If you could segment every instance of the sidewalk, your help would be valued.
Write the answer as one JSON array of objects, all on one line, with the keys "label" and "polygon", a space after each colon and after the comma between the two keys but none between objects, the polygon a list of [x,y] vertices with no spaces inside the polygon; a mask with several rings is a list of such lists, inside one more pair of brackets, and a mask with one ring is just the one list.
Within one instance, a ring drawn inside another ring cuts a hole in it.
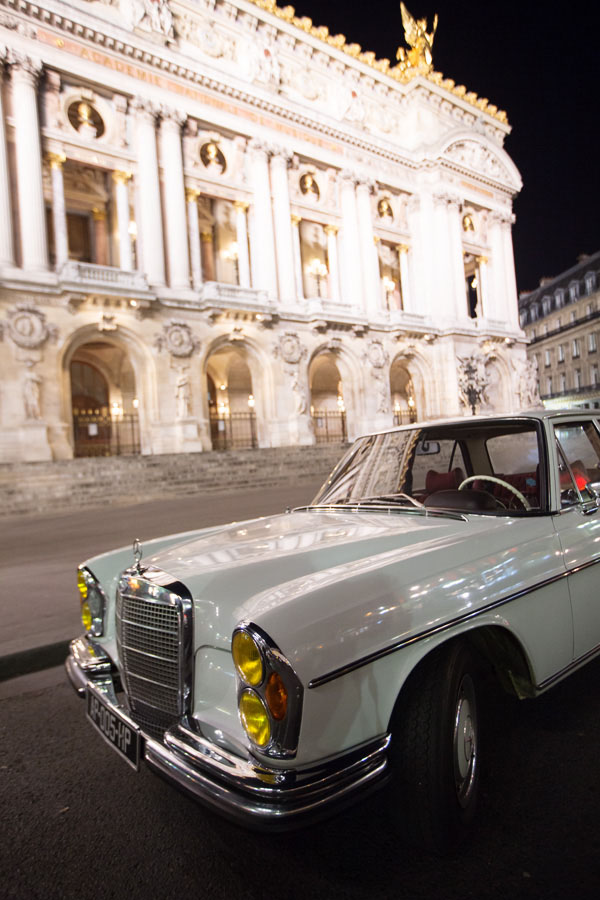
[{"label": "sidewalk", "polygon": [[66,655],[69,641],[82,632],[76,583],[77,565],[89,557],[132,542],[137,537],[143,542],[158,536],[281,512],[288,506],[302,505],[311,502],[322,481],[320,477],[314,484],[208,495],[199,494],[127,506],[110,506],[106,508],[38,516],[26,515],[12,516],[0,519],[0,681],[60,664]]}]

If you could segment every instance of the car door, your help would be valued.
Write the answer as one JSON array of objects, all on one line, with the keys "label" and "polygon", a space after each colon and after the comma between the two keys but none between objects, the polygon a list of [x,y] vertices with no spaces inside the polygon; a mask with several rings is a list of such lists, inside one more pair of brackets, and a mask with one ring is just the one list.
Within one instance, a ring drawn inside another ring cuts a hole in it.
[{"label": "car door", "polygon": [[569,573],[568,581],[573,613],[574,637],[574,660],[578,659],[600,647],[600,502],[593,485],[600,489],[600,435],[592,417],[588,420],[558,420],[553,425],[556,451],[557,483],[560,510],[553,518],[563,551],[565,564]]}]

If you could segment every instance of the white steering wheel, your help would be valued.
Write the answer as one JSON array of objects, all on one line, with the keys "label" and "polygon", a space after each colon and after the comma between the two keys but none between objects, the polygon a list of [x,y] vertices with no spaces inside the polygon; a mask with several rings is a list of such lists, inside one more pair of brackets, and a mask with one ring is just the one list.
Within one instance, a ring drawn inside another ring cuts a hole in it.
[{"label": "white steering wheel", "polygon": [[467,485],[474,481],[481,480],[489,481],[500,485],[512,492],[523,505],[526,510],[530,510],[531,506],[523,494],[516,488],[507,482],[494,476],[482,475],[474,475],[464,479],[457,489],[462,490]]}]

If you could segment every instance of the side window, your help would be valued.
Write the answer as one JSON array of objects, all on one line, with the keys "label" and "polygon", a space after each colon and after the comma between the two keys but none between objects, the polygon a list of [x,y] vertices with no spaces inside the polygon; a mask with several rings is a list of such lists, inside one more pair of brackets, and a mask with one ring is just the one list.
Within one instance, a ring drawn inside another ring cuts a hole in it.
[{"label": "side window", "polygon": [[600,437],[593,423],[589,422],[567,423],[555,426],[555,436],[557,443],[561,497],[561,507],[569,506],[579,502],[586,502],[596,498],[592,485],[600,489]]}]

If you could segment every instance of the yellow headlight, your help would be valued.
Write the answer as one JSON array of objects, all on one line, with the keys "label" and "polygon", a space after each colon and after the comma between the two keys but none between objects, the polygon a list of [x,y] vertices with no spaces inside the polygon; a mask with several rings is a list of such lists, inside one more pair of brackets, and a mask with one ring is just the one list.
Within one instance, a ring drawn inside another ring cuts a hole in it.
[{"label": "yellow headlight", "polygon": [[82,622],[86,631],[91,631],[93,622],[92,614],[88,602],[84,601],[81,607],[81,616]]},{"label": "yellow headlight", "polygon": [[262,700],[254,691],[247,689],[242,692],[239,701],[239,712],[242,724],[251,740],[259,747],[263,747],[268,744],[271,736],[271,729],[269,717],[267,710]]},{"label": "yellow headlight", "polygon": [[264,676],[264,671],[262,657],[259,649],[252,637],[247,632],[239,631],[234,634],[232,645],[232,653],[235,666],[241,679],[248,684],[254,686],[261,684]]},{"label": "yellow headlight", "polygon": [[88,591],[88,587],[82,571],[78,569],[77,578],[77,584],[81,599],[82,602],[87,599]]}]

